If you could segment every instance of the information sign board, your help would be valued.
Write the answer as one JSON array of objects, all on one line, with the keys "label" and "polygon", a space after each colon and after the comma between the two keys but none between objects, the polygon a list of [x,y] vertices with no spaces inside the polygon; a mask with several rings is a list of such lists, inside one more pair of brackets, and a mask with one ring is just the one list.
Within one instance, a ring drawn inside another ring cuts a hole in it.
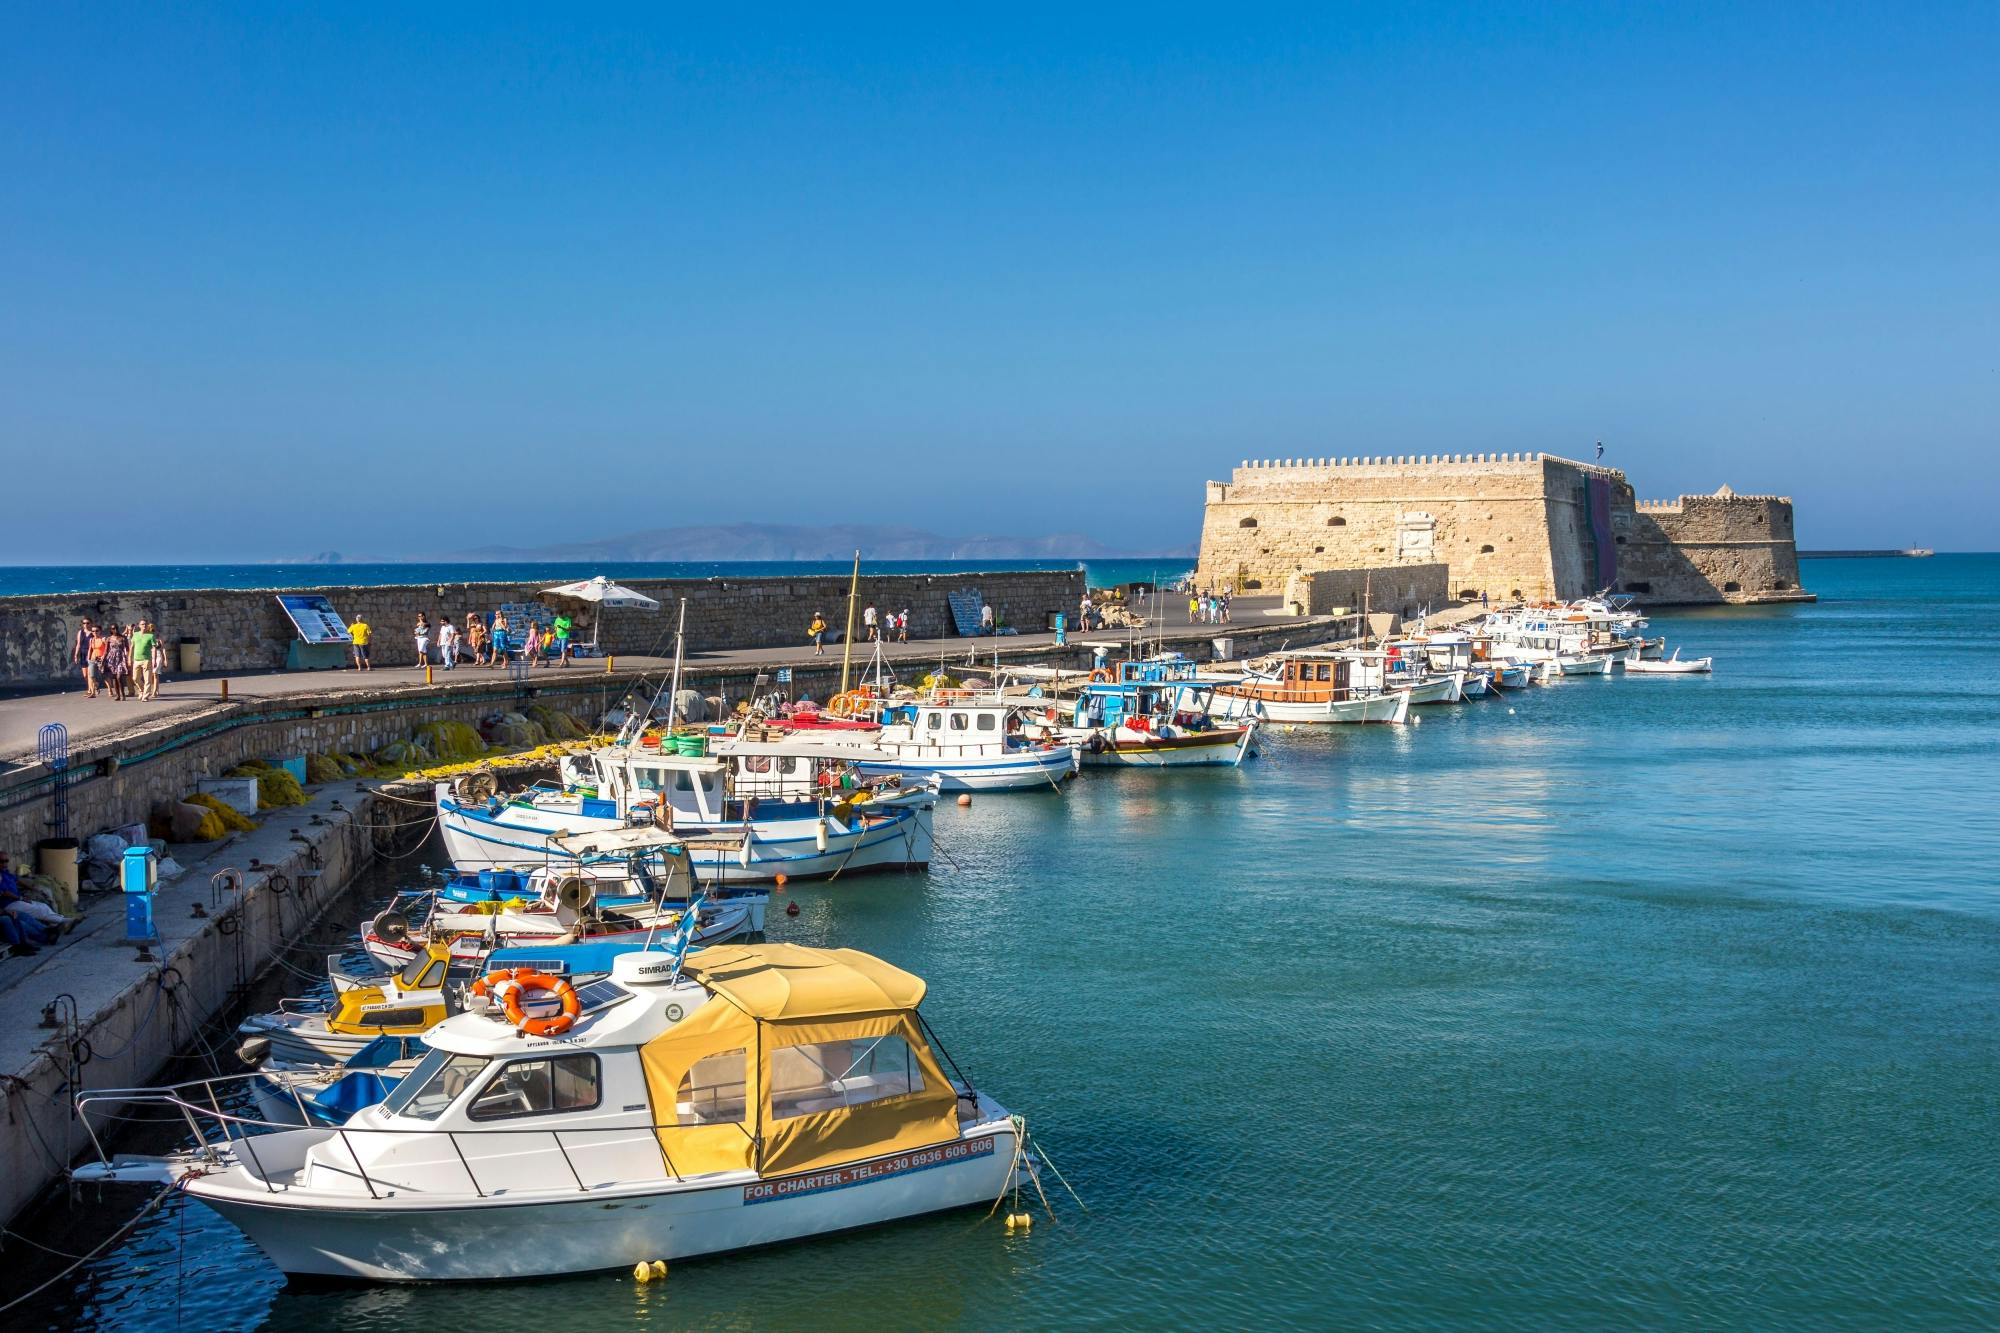
[{"label": "information sign board", "polygon": [[347,625],[325,597],[306,595],[278,595],[277,600],[296,628],[301,640],[310,644],[346,644],[352,642]]}]

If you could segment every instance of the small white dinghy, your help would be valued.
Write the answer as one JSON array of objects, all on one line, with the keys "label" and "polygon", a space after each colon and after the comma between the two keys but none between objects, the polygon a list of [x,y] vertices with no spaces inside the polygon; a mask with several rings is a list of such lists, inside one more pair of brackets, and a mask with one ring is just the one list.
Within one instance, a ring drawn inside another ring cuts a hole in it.
[{"label": "small white dinghy", "polygon": [[1625,669],[1628,674],[1657,675],[1683,675],[1708,674],[1712,672],[1712,657],[1703,657],[1696,659],[1680,660],[1677,648],[1672,658],[1646,660],[1636,655],[1625,660]]}]

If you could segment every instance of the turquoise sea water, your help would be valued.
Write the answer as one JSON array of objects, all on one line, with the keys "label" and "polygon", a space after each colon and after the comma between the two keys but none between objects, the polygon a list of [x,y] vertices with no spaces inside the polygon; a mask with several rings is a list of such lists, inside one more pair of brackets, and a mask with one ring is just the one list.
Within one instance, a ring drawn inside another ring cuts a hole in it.
[{"label": "turquoise sea water", "polygon": [[[846,574],[852,567],[848,560],[830,561],[425,563],[389,564],[366,563],[314,564],[0,566],[0,596],[168,589],[315,587],[481,582],[540,582],[554,585],[602,575],[615,579],[743,577],[797,574]],[[1093,586],[1111,586],[1136,581],[1173,580],[1193,567],[1191,558],[1075,560],[1039,559],[977,561],[862,561],[863,573],[972,573],[996,571],[1087,569]]]},{"label": "turquoise sea water", "polygon": [[549,1328],[973,1327],[1501,1326],[1993,1327],[2000,1314],[2000,685],[1983,663],[2000,607],[2000,556],[1810,563],[1818,606],[1663,613],[1654,622],[1690,655],[1716,655],[1713,679],[1575,679],[1481,703],[1421,710],[1420,725],[1276,733],[1241,772],[1088,775],[1062,796],[985,797],[937,816],[946,860],[931,875],[795,888],[801,917],[774,917],[773,937],[874,950],[931,980],[926,1013],[973,1078],[1021,1112],[1087,1201],[1019,1238],[965,1213],[743,1256],[677,1264],[665,1285],[639,1288],[624,1274],[477,1289],[289,1288],[235,1232],[199,1206],[169,1205],[35,1314],[33,1326],[395,1329],[502,1324]]}]

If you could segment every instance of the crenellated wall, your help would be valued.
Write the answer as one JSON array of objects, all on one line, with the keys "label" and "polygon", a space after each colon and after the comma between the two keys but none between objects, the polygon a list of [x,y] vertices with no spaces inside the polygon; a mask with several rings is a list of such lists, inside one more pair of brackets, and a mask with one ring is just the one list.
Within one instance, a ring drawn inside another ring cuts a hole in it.
[{"label": "crenellated wall", "polygon": [[1278,593],[1296,575],[1332,570],[1437,563],[1448,568],[1451,595],[1465,599],[1540,600],[1581,596],[1610,585],[1652,602],[1802,600],[1792,539],[1790,500],[1772,496],[1742,497],[1730,493],[1641,504],[1623,472],[1542,453],[1411,455],[1243,461],[1228,482],[1209,482],[1197,579],[1208,585]]}]

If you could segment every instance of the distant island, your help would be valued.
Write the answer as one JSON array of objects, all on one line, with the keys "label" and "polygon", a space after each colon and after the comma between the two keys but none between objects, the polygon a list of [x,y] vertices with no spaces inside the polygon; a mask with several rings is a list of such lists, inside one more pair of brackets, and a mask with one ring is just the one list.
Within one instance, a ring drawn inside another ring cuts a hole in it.
[{"label": "distant island", "polygon": [[586,541],[533,546],[490,545],[436,554],[433,559],[456,562],[646,562],[719,560],[750,561],[817,561],[849,558],[857,549],[869,560],[1101,559],[1192,556],[1192,544],[1169,550],[1124,550],[1110,547],[1081,533],[1060,533],[1027,537],[992,535],[948,537],[920,529],[880,525],[815,526],[741,523],[664,528]]}]

